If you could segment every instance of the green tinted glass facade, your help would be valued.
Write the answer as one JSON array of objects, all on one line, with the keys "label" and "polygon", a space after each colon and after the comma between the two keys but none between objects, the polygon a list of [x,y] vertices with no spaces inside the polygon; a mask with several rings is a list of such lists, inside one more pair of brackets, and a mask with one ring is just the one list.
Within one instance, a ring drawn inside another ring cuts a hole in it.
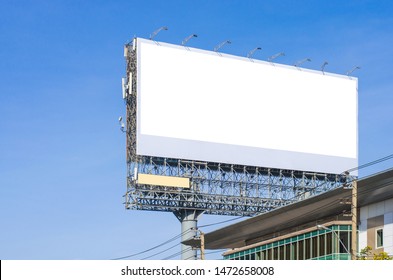
[{"label": "green tinted glass facade", "polygon": [[324,229],[317,230],[269,243],[245,250],[223,256],[225,260],[305,260],[309,259],[320,260],[350,260],[351,258],[350,252],[351,236],[351,225],[333,225],[335,226],[330,226],[328,230]]}]

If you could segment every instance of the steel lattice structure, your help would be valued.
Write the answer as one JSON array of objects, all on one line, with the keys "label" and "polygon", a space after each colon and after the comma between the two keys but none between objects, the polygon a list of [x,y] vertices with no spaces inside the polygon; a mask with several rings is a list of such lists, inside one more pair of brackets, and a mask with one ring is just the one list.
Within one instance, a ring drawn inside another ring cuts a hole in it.
[{"label": "steel lattice structure", "polygon": [[[137,71],[136,46],[131,43],[125,46],[126,68],[127,77],[132,74],[132,84],[128,87],[125,100],[127,114],[126,123],[127,190],[125,196],[125,205],[127,209],[160,211],[179,213],[184,210],[196,211],[207,214],[242,216],[251,216],[277,208],[336,188],[345,183],[347,179],[346,175],[327,174],[290,170],[286,170],[209,162],[200,162],[191,160],[155,157],[137,155],[136,150]],[[190,178],[191,185],[189,189],[138,184],[136,178],[137,173],[183,177]]]}]

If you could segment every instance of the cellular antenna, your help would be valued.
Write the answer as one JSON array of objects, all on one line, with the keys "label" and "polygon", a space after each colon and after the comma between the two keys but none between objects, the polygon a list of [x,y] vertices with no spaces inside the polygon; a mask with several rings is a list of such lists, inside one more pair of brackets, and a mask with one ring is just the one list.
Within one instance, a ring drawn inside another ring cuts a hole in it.
[{"label": "cellular antenna", "polygon": [[125,127],[125,125],[123,121],[123,118],[120,116],[118,119],[120,127],[120,129],[122,132],[126,132]]},{"label": "cellular antenna", "polygon": [[198,37],[197,34],[193,34],[187,37],[182,41],[182,45],[184,46],[190,39],[194,37]]},{"label": "cellular antenna", "polygon": [[298,67],[305,62],[309,62],[312,60],[310,58],[306,58],[302,60],[301,60],[294,64],[295,67]]},{"label": "cellular antenna", "polygon": [[348,76],[353,72],[358,69],[362,69],[360,68],[362,67],[356,66],[354,68],[347,72],[346,73],[347,77]]},{"label": "cellular antenna", "polygon": [[281,56],[285,56],[285,53],[284,52],[280,52],[280,53],[275,54],[269,57],[268,60],[268,61],[272,61],[278,57]]},{"label": "cellular antenna", "polygon": [[218,52],[218,50],[224,46],[226,44],[231,44],[231,41],[227,40],[222,42],[213,49],[215,50],[213,51]]},{"label": "cellular antenna", "polygon": [[169,29],[165,26],[164,26],[162,27],[161,27],[153,32],[150,36],[150,40],[154,40],[152,39],[162,30],[167,30]]},{"label": "cellular antenna", "polygon": [[248,58],[252,58],[252,54],[253,55],[255,51],[260,50],[261,50],[261,47],[257,47],[255,48],[248,53],[247,56]]}]

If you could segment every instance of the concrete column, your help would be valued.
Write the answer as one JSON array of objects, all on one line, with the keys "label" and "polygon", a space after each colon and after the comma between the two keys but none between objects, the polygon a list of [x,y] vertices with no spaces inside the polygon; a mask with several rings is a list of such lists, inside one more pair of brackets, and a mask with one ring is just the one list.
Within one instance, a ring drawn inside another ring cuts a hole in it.
[{"label": "concrete column", "polygon": [[[199,216],[204,212],[193,210],[181,210],[175,213],[174,213],[177,217],[181,223],[181,231],[182,235],[181,237],[181,241],[185,241],[194,238],[196,235],[197,223]],[[197,249],[191,249],[193,247],[182,244],[181,247],[181,260],[197,260]]]}]

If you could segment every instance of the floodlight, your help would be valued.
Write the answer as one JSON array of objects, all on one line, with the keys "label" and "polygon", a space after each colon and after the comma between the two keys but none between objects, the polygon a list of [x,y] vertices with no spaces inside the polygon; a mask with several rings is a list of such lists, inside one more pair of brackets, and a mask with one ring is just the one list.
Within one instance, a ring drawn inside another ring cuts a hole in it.
[{"label": "floodlight", "polygon": [[153,32],[150,36],[150,40],[154,40],[152,39],[162,30],[167,30],[169,29],[165,26],[164,26],[162,27],[161,27]]},{"label": "floodlight", "polygon": [[182,43],[183,47],[191,38],[195,37],[198,37],[197,34],[192,34],[190,35],[183,40]]},{"label": "floodlight", "polygon": [[345,74],[348,76],[353,72],[356,70],[362,68],[358,66],[356,66]]},{"label": "floodlight", "polygon": [[227,40],[222,42],[213,49],[215,50],[213,51],[218,52],[218,50],[226,44],[231,44],[231,41]]},{"label": "floodlight", "polygon": [[279,52],[281,53],[278,53],[269,57],[268,60],[268,61],[272,61],[276,58],[280,56],[285,56],[285,53],[283,52]]},{"label": "floodlight", "polygon": [[308,62],[306,61],[310,62],[312,60],[310,58],[306,58],[302,60],[301,60],[294,64],[295,67],[297,67],[304,63],[304,62]]},{"label": "floodlight", "polygon": [[324,74],[324,69],[327,64],[328,66],[328,62],[326,60],[321,67],[321,70]]},{"label": "floodlight", "polygon": [[255,48],[248,53],[247,56],[248,58],[252,58],[252,56],[256,50],[261,50],[261,47],[257,47]]},{"label": "floodlight", "polygon": [[323,225],[319,225],[318,223],[317,228],[319,229],[330,230],[332,230]]}]

